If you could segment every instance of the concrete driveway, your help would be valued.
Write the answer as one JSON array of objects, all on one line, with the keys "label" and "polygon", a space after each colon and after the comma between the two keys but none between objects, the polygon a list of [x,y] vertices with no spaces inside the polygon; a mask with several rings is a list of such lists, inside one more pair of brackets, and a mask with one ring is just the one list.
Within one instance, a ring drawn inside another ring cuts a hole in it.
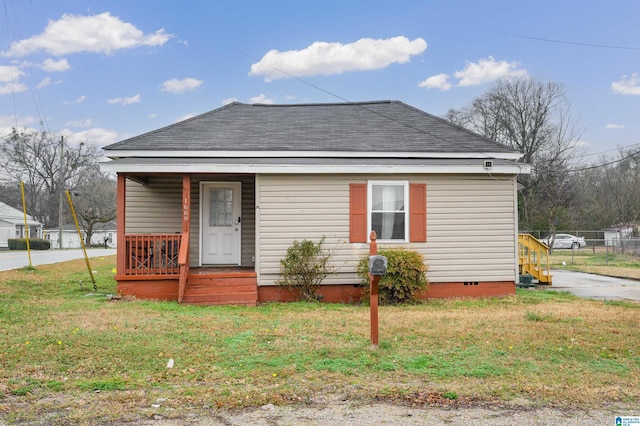
[{"label": "concrete driveway", "polygon": [[[585,273],[554,269],[551,272],[553,279],[552,285],[549,289],[560,291],[567,291],[584,298],[603,300],[615,300],[640,301],[640,281],[598,275]],[[538,286],[543,288],[546,286]]]},{"label": "concrete driveway", "polygon": [[[31,258],[33,266],[56,263],[76,259],[81,259],[84,257],[82,249],[67,249],[63,250],[47,250],[43,251],[39,250],[31,251]],[[23,267],[29,265],[29,260],[27,251],[6,251],[0,251],[0,271],[9,270]],[[95,257],[112,255],[116,253],[116,249],[91,248],[93,249],[87,249],[87,254],[90,258]]]}]

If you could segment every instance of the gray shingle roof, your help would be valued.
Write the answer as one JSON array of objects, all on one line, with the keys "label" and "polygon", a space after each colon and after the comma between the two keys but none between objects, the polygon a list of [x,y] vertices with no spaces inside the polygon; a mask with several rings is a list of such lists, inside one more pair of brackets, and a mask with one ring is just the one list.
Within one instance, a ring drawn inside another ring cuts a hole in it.
[{"label": "gray shingle roof", "polygon": [[377,101],[350,103],[273,105],[233,103],[212,111],[166,127],[104,147],[108,156],[110,150],[129,151],[238,151],[242,152],[293,151],[391,152],[454,153],[514,153],[512,149],[398,101]]},{"label": "gray shingle roof", "polygon": [[[24,224],[24,214],[23,212],[8,205],[4,203],[0,202],[0,220],[12,224]],[[31,215],[27,215],[27,223],[30,225],[41,225],[41,223],[35,220]]]}]

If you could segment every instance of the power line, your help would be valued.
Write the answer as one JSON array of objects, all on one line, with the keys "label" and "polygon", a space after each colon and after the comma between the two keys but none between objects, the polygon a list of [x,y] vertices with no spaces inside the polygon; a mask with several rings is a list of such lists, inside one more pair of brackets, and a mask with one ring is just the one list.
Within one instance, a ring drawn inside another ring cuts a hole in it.
[{"label": "power line", "polygon": [[[601,164],[576,168],[566,170],[566,173],[574,173],[602,168],[615,164],[620,163],[624,161],[632,158],[640,154],[640,150],[638,150],[618,159],[609,161],[605,163]],[[634,145],[640,145],[639,143]],[[533,169],[537,171],[537,169]]]},{"label": "power line", "polygon": [[619,163],[632,158],[639,154],[640,154],[640,150],[638,150],[623,157],[616,160],[614,160],[598,165],[589,166],[580,168],[574,169],[569,170],[569,172],[579,172],[583,171],[592,170],[605,167],[610,165]]},{"label": "power line", "polygon": [[626,46],[612,45],[592,43],[581,42],[577,42],[547,38],[530,36],[518,34],[509,33],[501,32],[497,32],[498,34],[502,34],[514,37],[552,43],[573,45],[589,47],[602,48],[609,49],[632,50],[640,50],[640,47]]},{"label": "power line", "polygon": [[[21,32],[19,26],[19,20],[12,5],[11,0],[3,0],[3,6],[5,22],[5,26],[7,29],[7,38],[10,39],[17,40],[21,39]],[[49,127],[43,105],[38,92],[37,87],[35,87],[28,72],[25,75],[37,115],[42,126],[44,128],[50,133],[51,131]],[[15,86],[11,84],[11,91],[14,101],[14,118],[17,129],[18,126],[18,117],[17,108],[15,100],[16,96]]]},{"label": "power line", "polygon": [[640,143],[634,143],[636,144],[632,144],[615,148],[609,150],[592,153],[576,156],[576,158],[583,158],[598,155],[607,153],[615,151],[618,151],[637,146],[640,146]]}]

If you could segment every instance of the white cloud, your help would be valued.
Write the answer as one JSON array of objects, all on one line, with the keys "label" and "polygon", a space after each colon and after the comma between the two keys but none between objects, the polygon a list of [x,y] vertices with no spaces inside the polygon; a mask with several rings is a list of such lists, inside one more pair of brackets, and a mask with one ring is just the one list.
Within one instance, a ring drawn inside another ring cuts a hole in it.
[{"label": "white cloud", "polygon": [[181,80],[175,79],[168,80],[162,83],[162,90],[168,92],[176,94],[181,94],[190,91],[194,90],[201,85],[204,81],[193,78],[186,78]]},{"label": "white cloud", "polygon": [[108,99],[107,102],[110,104],[115,104],[128,105],[138,103],[141,101],[141,97],[138,93],[137,95],[129,97],[121,97]]},{"label": "white cloud", "polygon": [[67,60],[68,59],[62,59],[58,61],[55,61],[51,59],[46,59],[42,65],[42,69],[48,72],[61,72],[69,70],[71,68]]},{"label": "white cloud", "polygon": [[454,73],[455,77],[460,79],[458,86],[462,87],[469,86],[474,86],[502,79],[518,78],[527,76],[527,71],[520,68],[519,62],[496,61],[491,55],[490,57],[481,59],[477,63],[467,62],[465,69]]},{"label": "white cloud", "polygon": [[385,39],[377,39],[363,38],[353,43],[343,44],[339,43],[315,42],[306,48],[301,50],[279,51],[274,49],[266,53],[260,61],[251,65],[250,75],[261,75],[268,81],[295,76],[332,75],[350,71],[358,71],[384,68],[394,63],[405,63],[409,61],[411,56],[421,54],[427,47],[426,41],[419,37],[412,41],[403,36]]},{"label": "white cloud", "polygon": [[50,85],[51,83],[51,79],[50,77],[46,77],[38,83],[36,87],[36,88],[41,89],[46,87]]},{"label": "white cloud", "polygon": [[93,16],[63,15],[58,21],[50,21],[42,33],[29,38],[12,43],[8,51],[2,54],[11,57],[19,57],[40,51],[45,51],[52,55],[57,56],[81,52],[110,53],[117,50],[142,46],[161,46],[173,37],[162,29],[150,34],[145,34],[131,23],[124,22],[117,17],[113,16],[108,12]]},{"label": "white cloud", "polygon": [[66,129],[61,132],[65,137],[65,141],[71,144],[78,144],[82,142],[88,142],[89,144],[101,147],[118,141],[122,138],[116,131],[108,129],[98,128],[92,128],[87,130],[79,132],[74,132],[68,129]]},{"label": "white cloud", "polygon": [[179,122],[186,120],[187,120],[194,117],[198,115],[199,114],[193,113],[188,113],[180,117],[175,121],[176,123]]},{"label": "white cloud", "polygon": [[75,127],[79,127],[86,128],[91,127],[93,123],[91,119],[86,119],[84,120],[80,120],[70,121],[65,124],[66,126]]},{"label": "white cloud", "polygon": [[11,65],[13,66],[0,66],[0,83],[4,83],[17,82],[21,77],[25,75],[24,71],[22,71],[19,67]]},{"label": "white cloud", "polygon": [[33,130],[37,130],[29,126],[39,123],[40,120],[36,117],[32,116],[20,117],[12,115],[10,116],[0,116],[0,138],[11,134],[13,128]]},{"label": "white cloud", "polygon": [[625,127],[625,125],[615,124],[607,124],[605,127],[605,129],[624,129]]},{"label": "white cloud", "polygon": [[0,95],[7,94],[19,93],[27,90],[27,86],[25,84],[16,82],[10,82],[8,83],[0,84]]},{"label": "white cloud", "polygon": [[638,73],[634,73],[630,76],[625,75],[621,77],[619,81],[613,82],[611,84],[611,88],[613,92],[617,94],[628,95],[640,95],[640,79]]},{"label": "white cloud", "polygon": [[22,92],[27,90],[27,86],[20,81],[21,77],[25,75],[24,71],[22,71],[19,67],[15,66],[0,66],[0,95],[7,94],[12,94]]},{"label": "white cloud", "polygon": [[432,76],[419,83],[419,87],[434,88],[444,90],[448,90],[452,87],[462,87],[475,86],[502,79],[524,78],[528,76],[527,70],[521,68],[518,62],[497,61],[491,56],[481,59],[477,62],[467,62],[463,70],[454,72],[454,77],[458,79],[457,83],[453,85],[448,81],[449,77],[447,74],[440,74]]},{"label": "white cloud", "polygon": [[254,104],[273,104],[274,100],[269,98],[265,95],[264,94],[260,94],[249,99],[249,103]]},{"label": "white cloud", "polygon": [[157,114],[156,113],[152,113],[150,114],[149,114],[147,118],[152,119],[157,118]]},{"label": "white cloud", "polygon": [[423,81],[419,83],[419,87],[423,87],[431,89],[432,88],[441,89],[439,90],[445,91],[449,90],[452,86],[449,80],[449,75],[444,73],[432,76]]},{"label": "white cloud", "polygon": [[84,96],[81,96],[72,101],[66,101],[62,104],[66,105],[83,103],[86,99],[86,96],[82,95]]},{"label": "white cloud", "polygon": [[236,102],[239,100],[236,98],[231,97],[233,98],[227,98],[222,101],[223,106],[224,105],[227,105],[234,102]]},{"label": "white cloud", "polygon": [[582,140],[578,140],[580,141],[577,141],[575,146],[578,148],[587,148],[591,147],[591,143],[587,141]]}]

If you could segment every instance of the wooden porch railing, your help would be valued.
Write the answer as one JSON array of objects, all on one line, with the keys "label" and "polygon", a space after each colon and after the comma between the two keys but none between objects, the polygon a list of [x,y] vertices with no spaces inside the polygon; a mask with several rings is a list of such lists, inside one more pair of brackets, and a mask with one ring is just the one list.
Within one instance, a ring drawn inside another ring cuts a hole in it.
[{"label": "wooden porch railing", "polygon": [[126,253],[124,271],[125,275],[180,275],[179,255],[182,243],[183,234],[129,234],[125,235],[125,247]]}]

